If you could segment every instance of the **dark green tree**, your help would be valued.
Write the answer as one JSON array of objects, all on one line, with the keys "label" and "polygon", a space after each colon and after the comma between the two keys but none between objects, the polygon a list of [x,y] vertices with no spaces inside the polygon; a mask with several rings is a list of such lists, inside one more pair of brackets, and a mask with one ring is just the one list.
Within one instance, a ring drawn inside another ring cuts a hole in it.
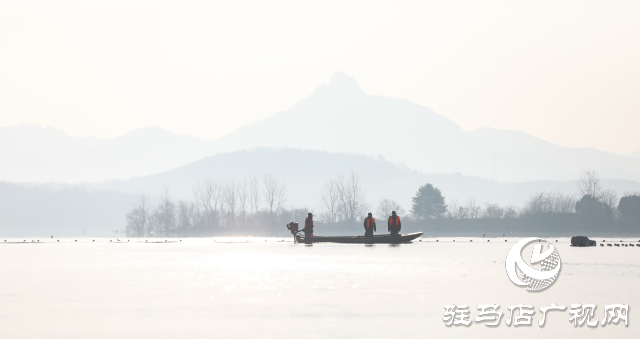
[{"label": "dark green tree", "polygon": [[584,224],[596,226],[601,225],[611,219],[613,215],[613,211],[610,206],[600,201],[596,198],[590,195],[585,195],[576,203],[575,208],[576,212],[580,217],[583,220]]},{"label": "dark green tree", "polygon": [[621,198],[619,202],[618,209],[621,215],[621,219],[625,224],[640,227],[640,195],[628,195]]},{"label": "dark green tree", "polygon": [[412,199],[412,207],[411,212],[418,217],[422,219],[436,217],[440,216],[446,212],[447,205],[445,205],[441,191],[430,184],[427,184],[420,187],[415,195]]}]

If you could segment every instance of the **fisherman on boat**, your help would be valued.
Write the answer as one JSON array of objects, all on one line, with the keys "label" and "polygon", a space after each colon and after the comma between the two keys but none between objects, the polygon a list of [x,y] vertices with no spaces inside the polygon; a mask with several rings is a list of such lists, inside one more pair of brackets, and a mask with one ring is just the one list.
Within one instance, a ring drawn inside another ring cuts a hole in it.
[{"label": "fisherman on boat", "polygon": [[388,231],[389,231],[391,235],[398,235],[401,229],[401,222],[399,216],[397,216],[395,211],[392,211],[392,215],[389,217],[388,224]]},{"label": "fisherman on boat", "polygon": [[372,213],[370,211],[367,218],[365,218],[364,223],[365,233],[365,237],[373,237],[373,234],[376,229],[375,219],[372,217]]},{"label": "fisherman on boat", "polygon": [[305,219],[305,223],[303,231],[305,235],[305,240],[310,241],[310,238],[313,237],[313,227],[314,229],[313,220],[313,215],[312,213],[308,213],[308,217]]}]

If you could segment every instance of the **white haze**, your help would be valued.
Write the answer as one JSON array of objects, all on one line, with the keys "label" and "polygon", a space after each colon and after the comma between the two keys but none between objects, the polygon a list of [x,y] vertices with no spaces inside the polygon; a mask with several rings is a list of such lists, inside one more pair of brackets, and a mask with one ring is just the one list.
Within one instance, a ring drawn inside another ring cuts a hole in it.
[{"label": "white haze", "polygon": [[488,127],[521,131],[564,146],[589,147],[626,154],[640,150],[640,140],[636,128],[639,124],[640,56],[640,3],[632,1],[314,1],[107,1],[4,1],[0,5],[0,126],[27,124],[51,126],[74,136],[110,138],[144,127],[158,126],[176,133],[212,140],[287,108],[304,98],[339,69],[359,80],[365,93],[402,98],[433,109],[466,130]]},{"label": "white haze", "polygon": [[[308,96],[288,109],[257,122],[245,126],[217,140],[209,141],[183,135],[176,135],[160,128],[139,129],[114,139],[74,138],[54,129],[35,126],[0,127],[0,156],[12,165],[0,168],[0,179],[11,181],[34,181],[91,182],[114,179],[124,179],[168,171],[211,155],[264,147],[289,148],[366,155],[377,159],[381,157],[396,164],[403,164],[422,173],[459,174],[504,182],[514,182],[538,180],[574,180],[584,168],[598,171],[603,178],[640,180],[640,158],[599,151],[592,148],[577,149],[556,145],[520,132],[499,130],[487,128],[466,132],[452,121],[428,108],[405,100],[365,94],[355,79],[339,71],[325,84],[321,85]],[[320,164],[313,160],[303,168],[323,166],[340,168],[339,164]],[[290,162],[290,166],[305,172],[300,163]],[[205,177],[190,178],[196,180],[212,179]]]}]

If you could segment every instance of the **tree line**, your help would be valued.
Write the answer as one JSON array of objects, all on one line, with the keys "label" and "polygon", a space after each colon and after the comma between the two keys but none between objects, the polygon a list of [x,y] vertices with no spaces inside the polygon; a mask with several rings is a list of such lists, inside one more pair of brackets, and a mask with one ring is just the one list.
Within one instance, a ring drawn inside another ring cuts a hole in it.
[{"label": "tree line", "polygon": [[[408,213],[396,202],[390,199],[382,199],[374,209],[366,200],[366,192],[359,175],[354,172],[327,180],[319,194],[320,206],[313,219],[326,230],[336,233],[356,234],[361,231],[361,224],[368,211],[372,211],[384,223],[393,210],[403,217],[403,230],[439,233],[476,233],[481,231],[494,233],[571,232],[590,230],[612,231],[629,230],[640,230],[640,193],[626,193],[620,198],[614,191],[603,188],[597,173],[593,171],[583,171],[576,183],[576,194],[541,192],[532,195],[523,206],[512,205],[504,206],[493,203],[480,203],[476,197],[470,196],[461,202],[457,198],[446,199],[441,190],[428,183],[419,187],[412,199],[412,205]],[[283,225],[291,221],[303,221],[310,209],[287,207],[287,184],[272,174],[265,174],[260,179],[256,176],[237,182],[202,181],[193,187],[193,200],[173,200],[167,188],[155,200],[155,206],[151,206],[151,198],[142,192],[137,202],[126,215],[126,234],[135,237],[162,237],[175,235],[196,236],[220,234],[269,235],[285,233]]]},{"label": "tree line", "polygon": [[463,203],[454,198],[447,203],[441,191],[428,183],[420,188],[413,199],[410,221],[415,223],[416,228],[433,233],[476,233],[509,234],[561,233],[566,235],[583,232],[590,232],[599,234],[636,233],[640,230],[640,192],[626,192],[620,198],[614,190],[603,188],[598,172],[587,170],[582,172],[576,183],[576,195],[548,192],[539,192],[532,195],[523,206],[512,205],[502,206],[492,203],[479,204],[475,197],[468,197]]},{"label": "tree line", "polygon": [[149,236],[161,237],[178,234],[185,235],[209,235],[221,230],[242,227],[253,227],[257,225],[273,225],[279,218],[293,214],[302,214],[301,209],[290,209],[285,211],[284,206],[286,199],[287,188],[285,182],[278,180],[273,174],[265,174],[261,181],[255,176],[239,182],[232,181],[220,182],[211,180],[200,182],[193,187],[193,200],[173,200],[167,187],[159,196],[157,205],[152,207],[150,196],[144,193],[140,194],[137,202],[126,215],[126,226],[125,230],[128,236],[137,237]]}]

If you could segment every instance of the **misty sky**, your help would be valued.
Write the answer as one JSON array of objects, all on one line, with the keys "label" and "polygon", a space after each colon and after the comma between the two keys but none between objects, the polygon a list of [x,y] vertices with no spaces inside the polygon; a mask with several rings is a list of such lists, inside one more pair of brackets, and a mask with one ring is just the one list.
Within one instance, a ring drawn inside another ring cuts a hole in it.
[{"label": "misty sky", "polygon": [[316,2],[286,1],[22,1],[0,1],[0,127],[26,123],[52,126],[75,136],[113,137],[140,127],[154,126],[207,139],[216,139],[246,124],[286,109],[307,96],[339,70],[356,78],[365,93],[406,99],[430,107],[468,130],[485,126],[522,131],[562,145],[577,147],[589,146],[622,154],[640,150],[640,62],[640,1],[320,1]]}]

